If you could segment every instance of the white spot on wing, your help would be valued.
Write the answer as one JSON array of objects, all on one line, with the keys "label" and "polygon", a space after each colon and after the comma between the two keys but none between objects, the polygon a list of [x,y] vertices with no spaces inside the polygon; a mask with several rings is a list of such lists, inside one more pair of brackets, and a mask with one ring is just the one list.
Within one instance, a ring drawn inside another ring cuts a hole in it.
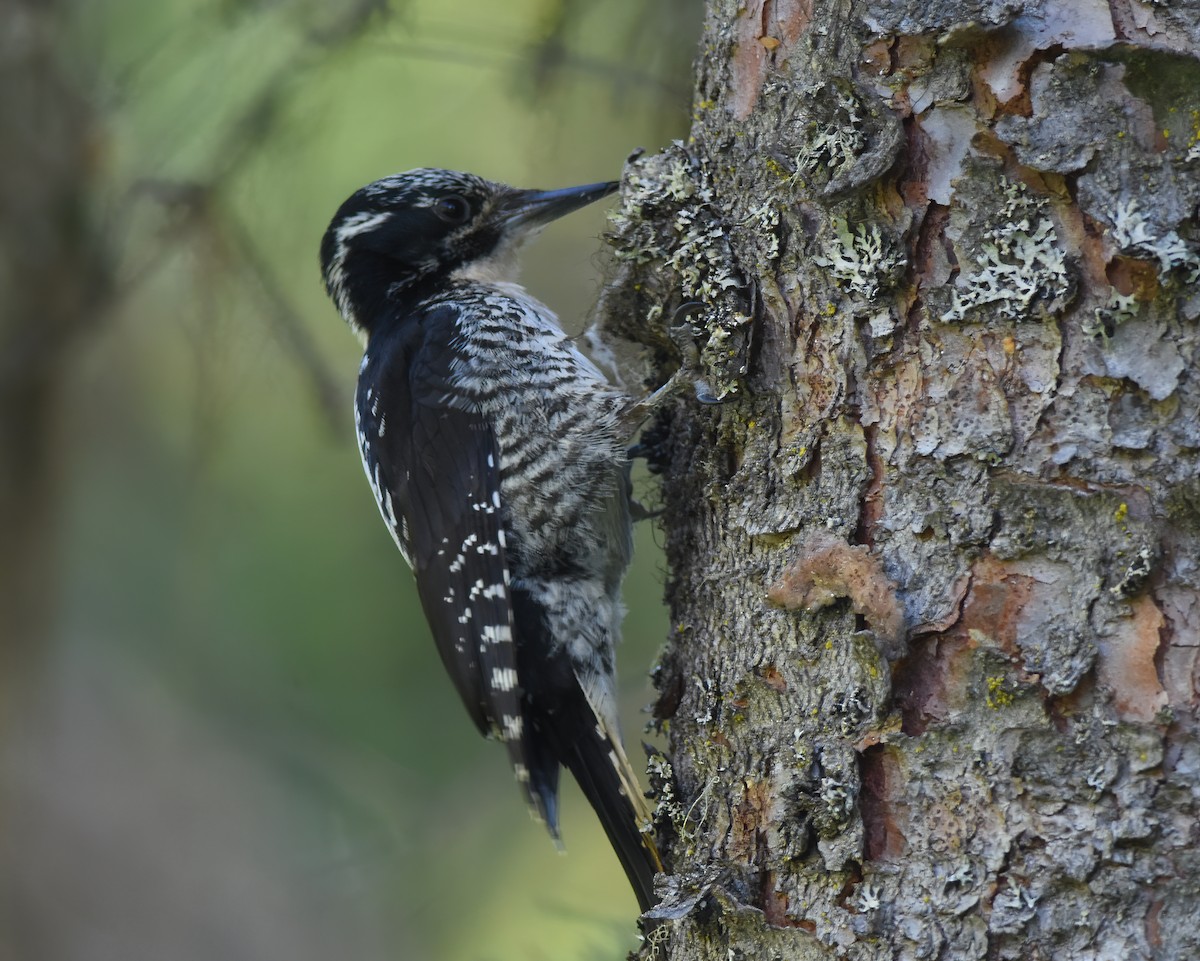
[{"label": "white spot on wing", "polygon": [[355,424],[363,467],[376,501],[377,507],[394,542],[408,565],[412,568],[412,559],[406,547],[408,539],[408,523],[403,517],[397,518],[390,489],[386,486],[379,464],[373,458],[369,441],[363,429],[359,410],[356,404],[355,411]]},{"label": "white spot on wing", "polygon": [[491,684],[494,689],[503,692],[510,692],[517,686],[517,676],[516,671],[511,668],[495,668],[492,675]]},{"label": "white spot on wing", "polygon": [[512,635],[511,628],[507,625],[484,625],[481,630],[481,636],[484,641],[491,644],[512,643]]}]

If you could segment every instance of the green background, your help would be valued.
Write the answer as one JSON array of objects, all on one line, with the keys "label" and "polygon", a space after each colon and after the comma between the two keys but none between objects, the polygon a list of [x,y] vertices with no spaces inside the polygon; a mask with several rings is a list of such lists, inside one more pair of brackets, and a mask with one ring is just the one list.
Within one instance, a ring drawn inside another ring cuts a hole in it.
[{"label": "green background", "polygon": [[[50,918],[43,957],[544,959],[620,957],[634,945],[635,902],[594,818],[572,783],[564,790],[564,857],[527,814],[501,748],[478,738],[444,676],[418,608],[411,578],[379,519],[356,454],[349,401],[361,349],[324,295],[317,268],[317,242],[337,205],[363,182],[415,166],[458,167],[521,186],[555,187],[615,178],[632,148],[655,148],[685,132],[691,51],[700,27],[697,4],[428,2],[396,5],[343,43],[315,42],[345,11],[334,4],[111,1],[83,6],[63,44],[97,101],[95,219],[111,231],[120,298],[102,330],[79,348],[63,417],[62,604],[42,714],[40,789],[49,801],[22,898]],[[551,226],[526,253],[525,284],[579,330],[599,287],[604,209],[597,206]],[[667,631],[654,529],[644,522],[625,596],[630,612],[621,653],[623,725],[635,759],[652,692],[645,676]],[[563,56],[555,62],[541,42],[558,35]]]}]

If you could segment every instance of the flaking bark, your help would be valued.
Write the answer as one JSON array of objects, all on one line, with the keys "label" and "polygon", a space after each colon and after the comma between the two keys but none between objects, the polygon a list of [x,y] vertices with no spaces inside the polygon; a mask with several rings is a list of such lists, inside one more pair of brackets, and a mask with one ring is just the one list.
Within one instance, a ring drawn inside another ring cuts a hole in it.
[{"label": "flaking bark", "polygon": [[602,309],[609,331],[651,346],[655,382],[694,347],[702,393],[725,398],[719,406],[684,400],[665,413],[643,442],[661,479],[673,630],[655,674],[668,749],[652,766],[668,871],[645,954],[677,959],[945,958],[1174,959],[1200,957],[1200,741],[1197,737],[1200,635],[1200,258],[1195,219],[1200,193],[1200,17],[1194,5],[1128,2],[711,2],[707,14],[690,141],[630,161],[612,231],[616,273]]}]

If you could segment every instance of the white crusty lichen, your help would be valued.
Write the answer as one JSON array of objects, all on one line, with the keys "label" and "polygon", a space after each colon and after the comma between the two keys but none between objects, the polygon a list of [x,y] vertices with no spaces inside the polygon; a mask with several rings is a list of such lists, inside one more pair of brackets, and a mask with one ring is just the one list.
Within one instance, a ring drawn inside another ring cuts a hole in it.
[{"label": "white crusty lichen", "polygon": [[1009,875],[1006,879],[1006,887],[997,892],[994,898],[994,904],[1020,912],[1031,912],[1037,905],[1039,898],[1030,887]]},{"label": "white crusty lichen", "polygon": [[666,819],[673,823],[681,823],[685,818],[685,811],[676,798],[674,791],[674,774],[672,766],[666,756],[655,752],[648,758],[646,771],[656,790],[656,805],[652,816],[656,819]]},{"label": "white crusty lichen", "polygon": [[831,221],[833,241],[822,254],[813,257],[813,262],[828,269],[840,286],[867,299],[873,298],[889,286],[906,261],[898,252],[885,250],[883,236],[877,224],[858,223],[852,232],[845,218],[835,217]]},{"label": "white crusty lichen", "polygon": [[843,736],[850,736],[864,719],[872,714],[872,706],[868,697],[861,687],[856,686],[848,692],[842,692],[835,695],[832,701],[833,714],[838,718],[838,729]]},{"label": "white crusty lichen", "polygon": [[1118,202],[1115,208],[1111,238],[1118,252],[1156,259],[1163,274],[1178,269],[1183,271],[1186,282],[1193,283],[1200,279],[1200,256],[1174,231],[1156,232],[1140,211],[1136,199]]},{"label": "white crusty lichen", "polygon": [[957,284],[952,291],[952,306],[939,318],[944,322],[962,320],[973,311],[986,307],[1006,318],[1013,319],[1027,316],[1034,301],[1052,302],[1067,295],[1072,287],[1064,250],[1059,246],[1056,230],[1048,212],[1048,202],[1043,198],[1034,196],[1024,184],[1005,180],[1001,194],[1002,206],[983,228],[974,246],[978,253],[975,260],[962,262]]},{"label": "white crusty lichen", "polygon": [[713,681],[709,678],[695,677],[695,683],[700,692],[700,701],[703,707],[703,712],[698,711],[694,717],[697,724],[706,725],[713,722],[719,699]]}]

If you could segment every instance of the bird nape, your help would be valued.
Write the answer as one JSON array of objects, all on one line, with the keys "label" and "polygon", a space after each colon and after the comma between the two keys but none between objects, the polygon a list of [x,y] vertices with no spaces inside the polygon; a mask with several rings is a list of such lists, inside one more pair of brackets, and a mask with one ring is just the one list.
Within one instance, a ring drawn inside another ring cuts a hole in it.
[{"label": "bird nape", "polygon": [[616,182],[549,191],[519,190],[466,173],[422,168],[379,180],[355,192],[338,210],[322,239],[321,256],[325,286],[344,318],[366,343],[356,393],[356,427],[363,464],[384,521],[415,576],[420,600],[445,667],[478,730],[505,742],[518,781],[553,837],[558,838],[557,784],[560,766],[571,771],[598,816],[644,912],[654,905],[653,878],[662,869],[650,832],[649,812],[618,734],[614,657],[622,613],[620,586],[632,552],[627,444],[640,405],[608,381],[563,332],[554,314],[516,283],[516,252],[545,223],[613,193]]}]

